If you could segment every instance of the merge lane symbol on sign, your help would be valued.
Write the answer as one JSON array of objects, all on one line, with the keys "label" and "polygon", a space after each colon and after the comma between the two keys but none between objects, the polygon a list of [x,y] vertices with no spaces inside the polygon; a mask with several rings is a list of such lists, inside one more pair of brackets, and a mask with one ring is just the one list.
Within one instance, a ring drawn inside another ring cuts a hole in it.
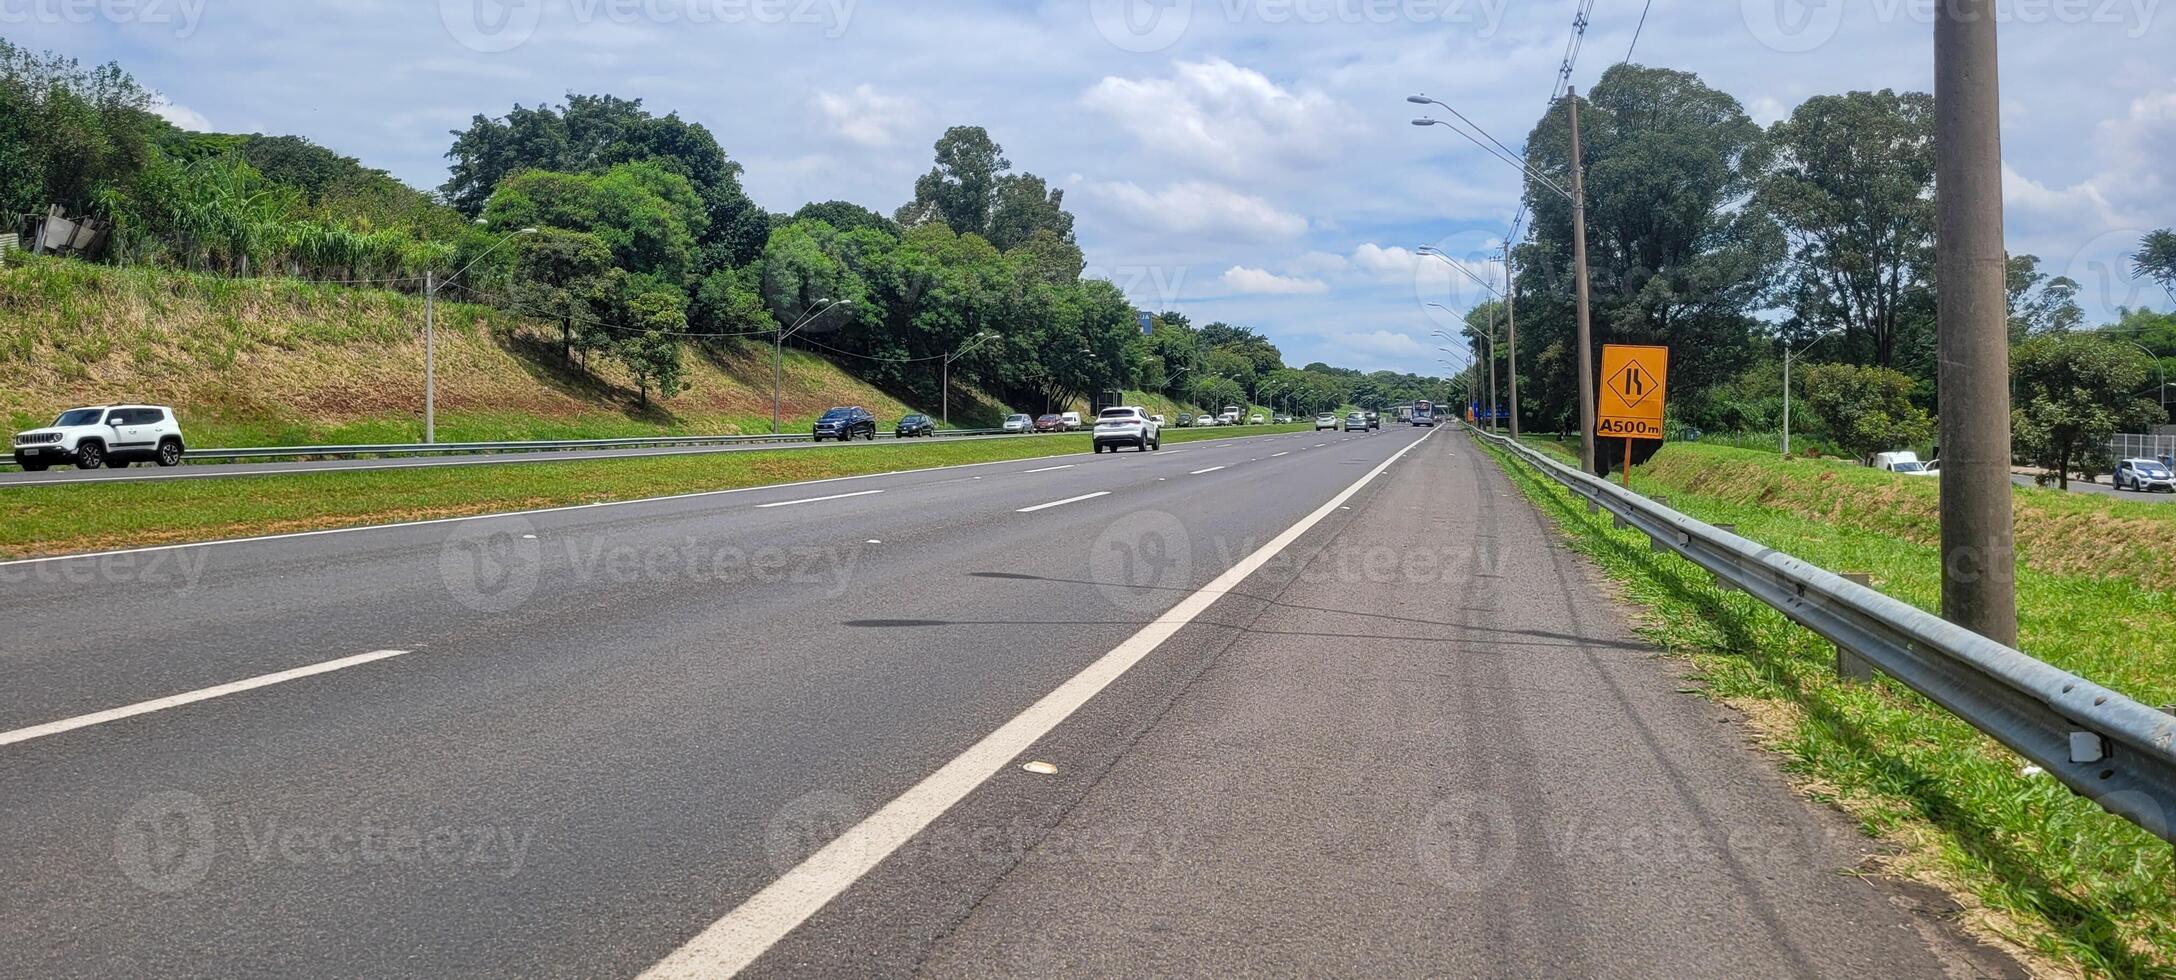
[{"label": "merge lane symbol on sign", "polygon": [[1639,363],[1628,363],[1611,381],[1627,407],[1636,407],[1661,389],[1654,379],[1647,374]]}]

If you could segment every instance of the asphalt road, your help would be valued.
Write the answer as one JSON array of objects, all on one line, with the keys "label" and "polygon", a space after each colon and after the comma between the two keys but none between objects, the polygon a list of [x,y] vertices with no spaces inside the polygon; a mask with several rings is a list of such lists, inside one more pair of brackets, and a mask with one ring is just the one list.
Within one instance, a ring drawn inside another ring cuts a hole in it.
[{"label": "asphalt road", "polygon": [[[194,479],[275,474],[423,468],[451,466],[690,455],[757,451],[816,450],[839,447],[839,442],[800,442],[707,446],[480,453],[372,458],[208,463],[191,462],[179,467],[161,468],[149,463],[137,463],[121,469],[78,470],[69,465],[35,473],[12,468],[0,471],[0,487],[70,483]],[[940,436],[946,442],[999,438],[1024,438],[1020,435]],[[911,445],[923,441],[884,439],[878,444]]]},{"label": "asphalt road", "polygon": [[[2164,503],[2176,502],[2176,494],[2118,490],[2108,483],[2088,482],[2073,479],[2069,484],[2069,492],[2101,495],[2121,500],[2141,502]],[[2040,486],[2031,475],[2013,474],[2013,482],[2021,486]],[[2050,483],[2047,488],[2055,488],[2056,484]]]},{"label": "asphalt road", "polygon": [[[0,976],[614,976],[741,957],[757,975],[1102,973],[1865,973],[1893,976],[2008,970],[1954,938],[1919,896],[1845,873],[1866,854],[1845,823],[1800,801],[1717,707],[1674,692],[1684,681],[1636,641],[1581,567],[1456,431],[1391,430],[1186,444],[1159,452],[1016,462],[615,505],[0,566],[0,666]],[[719,932],[811,880],[837,890],[810,912]],[[887,844],[871,837],[948,779],[959,796]],[[1016,741],[981,777],[957,780],[963,761]]]}]

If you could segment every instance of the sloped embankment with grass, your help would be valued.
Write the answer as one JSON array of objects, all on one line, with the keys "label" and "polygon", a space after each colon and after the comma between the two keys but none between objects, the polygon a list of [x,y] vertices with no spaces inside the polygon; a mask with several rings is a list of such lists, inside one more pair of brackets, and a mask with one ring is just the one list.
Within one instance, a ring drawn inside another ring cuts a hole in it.
[{"label": "sloped embankment with grass", "polygon": [[[241,280],[27,257],[0,269],[0,373],[0,419],[16,430],[45,424],[63,407],[112,401],[142,401],[175,405],[195,447],[420,441],[424,395],[423,299],[409,293],[278,280]],[[554,341],[557,329],[482,305],[437,303],[437,436],[443,442],[770,431],[773,350],[760,341],[684,349],[688,388],[676,397],[639,408],[632,383],[609,363],[584,372],[565,364]],[[915,409],[859,380],[822,357],[788,349],[783,387],[784,415],[792,429],[834,404],[861,404],[888,420]],[[952,421],[962,427],[995,426],[1006,410],[965,393],[955,393]]]},{"label": "sloped embankment with grass", "polygon": [[[1900,685],[1846,686],[1833,677],[1833,648],[1747,595],[1716,589],[1706,573],[1677,557],[1653,552],[1638,531],[1621,531],[1524,465],[1505,459],[1506,472],[1644,611],[1644,630],[1659,646],[1690,658],[1709,695],[1741,707],[1809,795],[1840,807],[1896,848],[1884,871],[1938,884],[1959,898],[1973,927],[2029,951],[2051,970],[2117,976],[2176,976],[2176,864],[2170,847],[2035,773],[2012,753]],[[2017,496],[2021,645],[2028,653],[2155,705],[2176,703],[2176,507],[2020,488]],[[1635,491],[1668,495],[1673,507],[1834,571],[1867,571],[1881,591],[1929,610],[1939,608],[1936,482],[1824,462],[1783,460],[1771,454],[1696,445],[1672,445],[1632,474]]]}]

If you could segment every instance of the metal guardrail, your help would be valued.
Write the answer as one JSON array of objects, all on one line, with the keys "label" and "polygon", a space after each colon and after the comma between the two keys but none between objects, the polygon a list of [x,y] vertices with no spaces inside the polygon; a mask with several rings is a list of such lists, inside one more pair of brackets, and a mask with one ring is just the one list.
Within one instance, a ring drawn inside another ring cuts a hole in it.
[{"label": "metal guardrail", "polygon": [[[770,444],[804,444],[813,441],[809,434],[783,434],[636,437],[605,439],[412,444],[366,444],[186,450],[184,460],[224,460],[351,456],[392,456],[531,452],[656,447],[691,447]],[[1003,434],[999,429],[938,430],[938,437],[981,436]],[[896,439],[892,433],[879,431],[879,439]]]},{"label": "metal guardrail", "polygon": [[2078,793],[2163,839],[2176,844],[2176,717],[1823,569],[1702,522],[1505,438],[1467,427],[1471,432],[1530,464],[1574,493],[1649,536],[1657,549],[1674,552],[1862,659],[2019,753]]}]

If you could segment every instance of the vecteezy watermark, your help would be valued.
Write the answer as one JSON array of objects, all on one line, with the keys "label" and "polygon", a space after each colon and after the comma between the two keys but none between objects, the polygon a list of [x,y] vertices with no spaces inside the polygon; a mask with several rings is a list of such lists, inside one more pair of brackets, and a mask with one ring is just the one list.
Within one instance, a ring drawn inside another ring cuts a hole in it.
[{"label": "vecteezy watermark", "polygon": [[1475,307],[1499,299],[1505,286],[1502,237],[1480,229],[1469,229],[1443,237],[1427,247],[1441,256],[1416,252],[1412,266],[1414,294],[1431,326],[1455,334],[1466,327],[1464,314]]},{"label": "vecteezy watermark", "polygon": [[827,38],[840,37],[847,29],[859,0],[561,0],[548,12],[545,0],[439,0],[441,19],[449,34],[459,43],[479,53],[501,53],[517,48],[535,36],[549,12],[579,26],[606,24],[625,26],[645,24],[674,27],[743,26],[804,26],[821,28]]},{"label": "vecteezy watermark", "polygon": [[2052,276],[2068,278],[2078,285],[2076,299],[2091,317],[2113,317],[2117,309],[2134,309],[2140,306],[2149,289],[2159,289],[2138,275],[2133,257],[2148,234],[2146,229],[2124,228],[2106,231],[2085,242],[2059,267],[2042,269]]},{"label": "vecteezy watermark", "polygon": [[[922,829],[893,852],[834,856],[849,863],[906,857],[949,862],[968,861],[993,867],[1032,864],[1074,865],[1097,864],[1152,866],[1160,870],[1174,867],[1184,837],[1176,827],[1142,822],[1086,823],[1040,826],[1017,815],[1001,823],[980,824],[948,819]],[[790,801],[765,827],[764,848],[773,870],[782,875],[819,851],[838,844],[867,814],[848,796],[831,790],[817,790]],[[877,834],[866,841],[851,839],[877,848]]]},{"label": "vecteezy watermark", "polygon": [[486,870],[510,879],[520,872],[535,836],[535,827],[506,827],[457,821],[424,823],[367,816],[340,822],[297,820],[276,814],[239,815],[220,821],[201,797],[180,790],[150,794],[129,807],[116,826],[113,854],[117,866],[134,885],[158,894],[180,894],[200,885],[220,859],[256,866],[323,867],[343,869],[408,868]]},{"label": "vecteezy watermark", "polygon": [[542,565],[542,551],[532,524],[523,517],[511,516],[459,523],[441,549],[439,562],[442,581],[460,604],[479,613],[494,614],[510,611],[524,604],[535,590]]},{"label": "vecteezy watermark", "polygon": [[1137,307],[1157,312],[1177,309],[1189,268],[1185,266],[1122,265],[1107,267],[1092,266],[1084,267],[1080,278],[1104,280],[1113,284]]},{"label": "vecteezy watermark", "polygon": [[845,594],[864,549],[862,545],[785,547],[705,542],[691,537],[675,542],[629,542],[607,535],[583,534],[543,541],[527,518],[507,516],[460,523],[441,548],[439,563],[443,583],[456,602],[478,613],[497,614],[519,609],[535,594],[547,563],[575,586],[693,583],[702,585],[785,584],[822,587],[831,597]]},{"label": "vecteezy watermark", "polygon": [[[1742,18],[1750,33],[1765,46],[1780,53],[1805,53],[1822,47],[1835,38],[1842,25],[1848,0],[1741,0]],[[1996,0],[1993,14],[1998,23],[2034,26],[2055,24],[2121,26],[2131,40],[2144,37],[2157,15],[2161,0]],[[1874,22],[1886,25],[1907,21],[1932,26],[1943,4],[1955,4],[1958,0],[1854,0]],[[1960,4],[1957,9],[1966,17],[1974,14]]]},{"label": "vecteezy watermark", "polygon": [[1219,16],[1228,24],[1257,23],[1268,25],[1392,25],[1478,27],[1477,37],[1491,37],[1501,25],[1509,0],[1090,0],[1091,17],[1098,31],[1111,44],[1130,53],[1151,53],[1166,50],[1183,38],[1200,17]]},{"label": "vecteezy watermark", "polygon": [[1108,526],[1091,544],[1089,559],[1090,576],[1099,592],[1117,608],[1133,613],[1153,613],[1169,606],[1191,581],[1193,570],[1193,547],[1184,523],[1169,513],[1158,511],[1132,513]]},{"label": "vecteezy watermark", "polygon": [[123,587],[140,590],[154,588],[185,592],[195,589],[212,557],[206,548],[180,548],[91,555],[0,565],[0,585],[44,583],[85,587]]},{"label": "vecteezy watermark", "polygon": [[0,0],[0,26],[38,25],[43,26],[107,24],[114,25],[153,25],[172,28],[175,38],[189,38],[196,33],[209,0]]}]

